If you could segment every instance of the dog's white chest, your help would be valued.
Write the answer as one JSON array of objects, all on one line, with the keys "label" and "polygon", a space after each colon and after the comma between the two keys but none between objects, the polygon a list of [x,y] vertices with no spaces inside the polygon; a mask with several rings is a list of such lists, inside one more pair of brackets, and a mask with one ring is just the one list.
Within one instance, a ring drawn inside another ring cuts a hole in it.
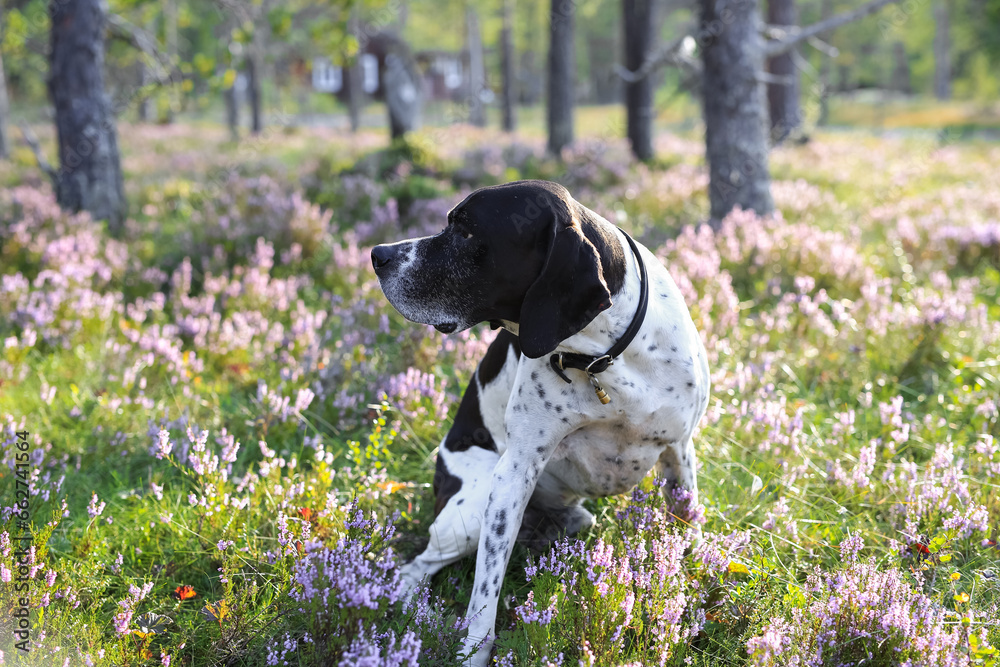
[{"label": "dog's white chest", "polygon": [[581,497],[596,497],[621,494],[627,492],[639,482],[655,464],[666,447],[666,443],[656,439],[640,436],[637,431],[622,424],[609,425],[602,424],[572,433],[558,445],[556,451],[546,467],[545,472],[564,486],[564,493]]}]

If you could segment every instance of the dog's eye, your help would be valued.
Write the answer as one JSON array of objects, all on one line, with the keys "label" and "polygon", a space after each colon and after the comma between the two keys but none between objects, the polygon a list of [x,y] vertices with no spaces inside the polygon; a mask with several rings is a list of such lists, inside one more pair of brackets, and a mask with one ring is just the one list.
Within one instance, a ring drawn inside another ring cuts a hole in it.
[{"label": "dog's eye", "polygon": [[473,235],[467,229],[460,227],[456,227],[456,231],[465,239],[471,239]]}]

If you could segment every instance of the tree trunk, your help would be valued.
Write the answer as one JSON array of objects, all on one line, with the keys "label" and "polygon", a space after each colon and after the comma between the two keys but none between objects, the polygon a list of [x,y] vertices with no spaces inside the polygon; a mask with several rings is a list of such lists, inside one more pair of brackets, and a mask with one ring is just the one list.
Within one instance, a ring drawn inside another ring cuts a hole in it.
[{"label": "tree trunk", "polygon": [[363,45],[360,38],[360,32],[358,16],[358,2],[353,2],[348,21],[348,31],[356,40],[359,46],[359,50],[352,59],[346,65],[344,73],[345,74],[346,94],[351,132],[356,133],[360,126],[360,119],[363,94],[362,83],[361,60]]},{"label": "tree trunk", "polygon": [[[2,53],[0,53],[0,159],[9,157],[10,150],[8,129],[9,111],[9,103]],[[0,7],[0,38],[4,33],[4,24],[3,7]]]},{"label": "tree trunk", "polygon": [[389,118],[391,139],[402,138],[406,133],[415,129],[419,125],[420,103],[419,77],[405,44],[399,43],[386,55],[384,72],[382,78]]},{"label": "tree trunk", "polygon": [[[653,157],[653,119],[655,114],[653,102],[655,74],[651,73],[638,81],[627,83],[625,91],[627,122],[627,134],[633,154],[638,160],[647,161]],[[650,55],[656,32],[656,0],[623,0],[623,12],[625,67],[631,71],[637,70]]]},{"label": "tree trunk", "polygon": [[145,123],[149,121],[149,96],[146,88],[150,82],[149,69],[143,56],[138,58],[140,92],[137,111],[139,121]]},{"label": "tree trunk", "polygon": [[949,100],[951,96],[950,31],[948,7],[943,0],[934,5],[935,32],[933,45],[935,60],[934,86],[935,96],[940,100]]},{"label": "tree trunk", "polygon": [[758,74],[763,68],[762,40],[758,0],[701,0],[700,39],[704,66],[702,86],[706,141],[706,152],[710,173],[709,197],[711,219],[719,222],[735,206],[753,210],[763,216],[773,211],[768,164],[767,122],[763,86],[759,83]]},{"label": "tree trunk", "polygon": [[894,67],[892,75],[892,88],[900,93],[907,94],[911,93],[910,76],[910,70],[907,56],[904,44],[900,40],[893,43]]},{"label": "tree trunk", "polygon": [[[819,109],[817,123],[818,126],[825,126],[829,120],[829,99],[832,88],[831,74],[833,58],[828,56],[824,55],[821,60],[819,71],[819,84],[820,88]],[[826,20],[832,16],[832,0],[821,0],[821,20]],[[823,34],[818,37],[825,42],[828,38],[827,35]]]},{"label": "tree trunk", "polygon": [[2,54],[0,54],[0,158],[8,158],[10,149],[8,130],[9,108],[9,103],[5,76],[3,64]]},{"label": "tree trunk", "polygon": [[55,110],[60,168],[56,176],[56,194],[59,204],[65,209],[73,211],[87,210],[97,220],[108,220],[111,232],[116,235],[123,229],[127,206],[124,195],[116,128],[108,97],[105,92],[103,73],[104,61],[104,39],[106,18],[101,0],[55,0],[50,4],[51,32],[49,91]]},{"label": "tree trunk", "polygon": [[478,16],[473,8],[467,4],[466,10],[467,44],[469,55],[469,88],[468,93],[469,123],[479,127],[485,127],[486,123],[485,110],[481,95],[485,86],[485,71],[482,39],[479,25]]},{"label": "tree trunk", "polygon": [[[178,64],[178,13],[177,0],[163,0],[163,11],[166,55],[170,69]],[[163,120],[166,124],[173,122],[175,96],[176,92],[171,86],[162,91],[168,102]]]},{"label": "tree trunk", "polygon": [[[536,3],[521,3],[518,9],[526,7],[532,17],[523,24],[525,49],[521,53],[518,70],[519,78],[519,102],[523,105],[534,106],[544,100],[547,82],[546,63],[542,62],[539,56],[540,48],[544,41],[545,26],[535,19],[538,15],[536,8]],[[520,24],[516,20],[514,25]]]},{"label": "tree trunk", "polygon": [[248,100],[251,112],[251,132],[255,135],[259,134],[263,128],[261,101],[260,79],[261,75],[261,58],[254,44],[248,50],[246,61]]},{"label": "tree trunk", "polygon": [[551,0],[550,19],[550,46],[548,64],[549,75],[548,82],[547,118],[548,124],[548,141],[547,148],[550,153],[559,155],[564,147],[572,143],[574,135],[573,121],[574,107],[575,50],[574,45],[574,24],[575,0]]},{"label": "tree trunk", "polygon": [[850,67],[844,64],[839,64],[838,67],[838,85],[837,83],[838,92],[848,92],[854,89],[855,85],[851,78],[851,71]]},{"label": "tree trunk", "polygon": [[231,141],[238,142],[240,137],[239,126],[239,103],[237,89],[238,76],[234,80],[232,85],[223,90],[223,95],[225,104],[227,125],[229,129]]},{"label": "tree trunk", "polygon": [[[780,143],[793,131],[800,126],[802,118],[800,104],[800,75],[794,61],[795,48],[785,53],[771,58],[768,62],[768,73],[787,79],[789,83],[768,83],[767,90],[771,137],[774,144]],[[796,26],[798,22],[795,0],[768,0],[767,22],[772,25],[785,26]]]},{"label": "tree trunk", "polygon": [[[537,104],[543,99],[545,85],[545,77],[536,61],[536,53],[531,49],[527,49],[521,54],[519,72],[519,100],[522,105],[533,106]],[[526,40],[530,45],[531,41]]]},{"label": "tree trunk", "polygon": [[513,0],[503,0],[502,9],[501,52],[502,82],[502,127],[505,132],[513,132],[516,127],[517,86],[516,82],[515,55],[513,40]]}]

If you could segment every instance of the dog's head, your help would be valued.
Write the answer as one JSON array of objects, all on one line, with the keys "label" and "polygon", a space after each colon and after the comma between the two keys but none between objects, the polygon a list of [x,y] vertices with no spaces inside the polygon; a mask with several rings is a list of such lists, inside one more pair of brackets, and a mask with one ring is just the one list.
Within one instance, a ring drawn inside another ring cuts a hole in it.
[{"label": "dog's head", "polygon": [[561,341],[580,331],[611,304],[611,294],[620,287],[624,266],[622,249],[605,221],[576,202],[562,185],[544,181],[520,181],[475,191],[449,213],[447,227],[437,235],[377,246],[372,251],[372,262],[386,297],[401,314],[413,321],[432,325],[445,334],[465,329],[484,321],[517,323],[522,353],[533,359],[552,352]]}]

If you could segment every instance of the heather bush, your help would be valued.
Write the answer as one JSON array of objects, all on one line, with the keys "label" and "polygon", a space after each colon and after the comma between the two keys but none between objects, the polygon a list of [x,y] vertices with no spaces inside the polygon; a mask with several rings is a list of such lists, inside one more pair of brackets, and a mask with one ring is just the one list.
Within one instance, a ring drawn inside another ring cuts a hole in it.
[{"label": "heather bush", "polygon": [[705,623],[706,581],[711,581],[719,566],[725,571],[730,559],[738,556],[743,545],[712,534],[704,544],[726,543],[720,550],[696,548],[688,559],[684,554],[692,548],[692,536],[675,519],[676,513],[663,505],[660,494],[634,490],[632,503],[616,514],[617,526],[607,525],[615,539],[598,537],[591,543],[572,538],[561,541],[524,570],[531,588],[525,600],[515,610],[516,625],[509,642],[523,651],[514,650],[504,664],[529,664],[536,660],[558,664],[574,664],[579,661],[601,664],[634,660],[642,664],[664,664],[674,656],[686,653],[686,644],[699,635]]},{"label": "heather bush", "polygon": [[[585,139],[559,161],[546,157],[541,142],[467,128],[432,131],[410,145],[387,148],[380,137],[308,130],[263,142],[241,158],[223,145],[225,133],[180,126],[122,129],[136,215],[118,240],[86,216],[63,213],[37,173],[0,194],[0,435],[3,484],[19,479],[31,488],[28,519],[6,494],[0,501],[0,610],[13,610],[19,576],[28,584],[32,652],[25,661],[0,630],[0,664],[107,665],[451,665],[457,662],[474,565],[470,558],[448,568],[408,601],[398,595],[397,565],[419,550],[433,516],[433,459],[465,384],[495,334],[485,326],[448,336],[405,321],[387,304],[370,267],[371,244],[440,230],[448,210],[477,186],[522,177],[554,178],[568,185],[579,200],[644,241],[670,269],[704,337],[712,369],[713,399],[698,436],[700,505],[645,480],[630,497],[588,500],[596,528],[536,553],[517,547],[501,595],[496,661],[506,665],[938,665],[991,665],[999,639],[997,537],[1000,437],[996,361],[1000,356],[1000,273],[996,265],[997,201],[987,181],[998,156],[995,147],[879,139],[875,151],[848,136],[825,136],[773,152],[777,214],[764,218],[736,210],[716,230],[704,224],[707,179],[698,138],[660,134],[657,163],[632,165],[623,139]],[[17,466],[20,447],[27,448],[28,468]]]},{"label": "heather bush", "polygon": [[973,612],[967,610],[968,594],[956,594],[947,606],[919,592],[925,582],[922,572],[913,577],[895,563],[880,563],[873,557],[859,558],[864,543],[860,537],[851,537],[840,544],[844,565],[831,572],[816,571],[808,577],[800,597],[800,603],[792,608],[790,618],[773,617],[760,634],[746,642],[752,665],[790,665],[817,666],[855,664],[929,666],[936,665],[963,665],[989,658],[996,652],[987,648],[987,628],[971,629]]}]

